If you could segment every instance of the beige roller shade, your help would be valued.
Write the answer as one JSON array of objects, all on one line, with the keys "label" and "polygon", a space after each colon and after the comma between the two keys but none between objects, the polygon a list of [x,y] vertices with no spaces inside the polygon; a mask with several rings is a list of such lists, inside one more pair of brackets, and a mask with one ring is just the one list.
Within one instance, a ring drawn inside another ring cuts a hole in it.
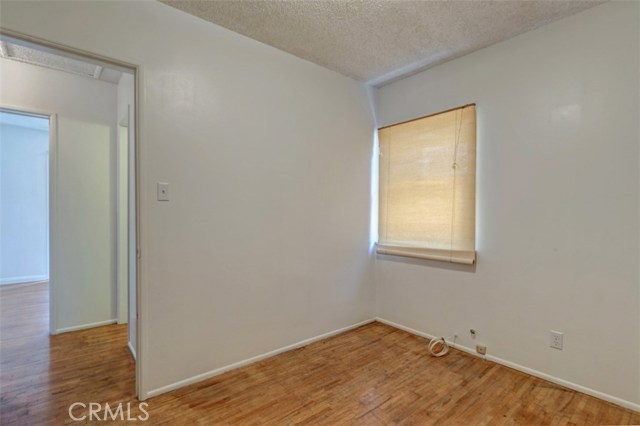
[{"label": "beige roller shade", "polygon": [[379,230],[378,253],[470,264],[475,263],[475,188],[476,132],[475,105],[469,105],[427,117],[379,129],[380,160],[379,169]]}]

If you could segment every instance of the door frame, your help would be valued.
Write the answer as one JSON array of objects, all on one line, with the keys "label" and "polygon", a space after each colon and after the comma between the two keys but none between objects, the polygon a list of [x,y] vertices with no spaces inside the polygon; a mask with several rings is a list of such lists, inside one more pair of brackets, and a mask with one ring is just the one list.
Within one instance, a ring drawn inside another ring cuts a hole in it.
[{"label": "door frame", "polygon": [[[130,141],[129,122],[131,110],[131,106],[127,104],[127,108],[125,113],[125,117],[117,117],[116,134],[116,198],[115,202],[116,206],[116,253],[115,257],[116,269],[116,319],[118,324],[123,323],[122,318],[129,319],[129,285],[128,281],[130,277],[129,252],[131,248],[129,243],[130,238],[129,215],[130,210],[129,205],[129,145]],[[122,208],[126,208],[126,218],[125,223],[127,234],[125,238],[127,248],[126,261],[126,275],[127,279],[126,288],[127,297],[126,306],[123,306],[122,297],[123,292],[121,278],[123,267],[120,260],[122,255],[119,251],[122,245],[121,230],[122,223],[121,223]],[[127,153],[126,158],[127,178],[124,184],[127,192],[126,201],[122,204],[122,183],[121,174],[123,165],[121,161],[122,159],[122,136],[123,128],[127,135],[125,149]]]},{"label": "door frame", "polygon": [[[141,232],[140,156],[141,130],[140,121],[143,95],[142,97],[143,66],[112,58],[15,31],[0,27],[0,34],[4,37],[23,45],[35,47],[42,51],[63,55],[85,61],[107,64],[113,68],[127,72],[132,72],[134,76],[134,98],[133,102],[134,114],[134,140],[128,142],[133,145],[135,155],[134,162],[135,172],[133,176],[135,189],[135,204],[128,207],[134,209],[135,220],[136,264],[136,341],[135,374],[135,394],[142,400],[147,398],[141,393],[142,361],[142,327],[146,318],[142,310],[142,284],[141,247],[142,243]],[[50,332],[55,324],[55,314],[51,308],[55,300],[55,291],[52,291],[51,270],[55,253],[55,242],[52,236],[52,225],[55,219],[55,209],[51,208],[55,193],[55,172],[57,168],[57,113],[36,111],[35,115],[50,117],[49,189],[49,257],[50,301]],[[1,105],[5,110],[25,111],[24,109]]]}]

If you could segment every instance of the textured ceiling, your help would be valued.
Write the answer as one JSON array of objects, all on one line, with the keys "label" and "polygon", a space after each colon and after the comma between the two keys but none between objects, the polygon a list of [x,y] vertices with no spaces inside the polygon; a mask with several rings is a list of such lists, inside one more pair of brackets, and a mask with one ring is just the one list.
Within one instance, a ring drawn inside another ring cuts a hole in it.
[{"label": "textured ceiling", "polygon": [[598,4],[603,1],[561,0],[449,1],[363,0],[213,0],[159,0],[164,3],[353,78],[375,85],[380,85],[498,42]]},{"label": "textured ceiling", "polygon": [[119,82],[122,72],[86,62],[20,45],[4,41],[0,41],[0,56],[4,58],[58,70],[68,72],[74,74],[115,84]]}]

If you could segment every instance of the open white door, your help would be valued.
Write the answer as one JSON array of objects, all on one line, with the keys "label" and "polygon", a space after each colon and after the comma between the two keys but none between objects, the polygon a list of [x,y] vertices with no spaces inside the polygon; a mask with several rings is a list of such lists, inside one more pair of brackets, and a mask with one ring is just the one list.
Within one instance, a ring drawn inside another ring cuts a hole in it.
[{"label": "open white door", "polygon": [[137,240],[136,217],[137,217],[136,206],[136,171],[135,167],[136,161],[135,121],[134,108],[129,104],[128,111],[128,124],[127,128],[128,132],[128,247],[127,254],[129,259],[128,264],[128,345],[135,359],[136,358],[137,348]]}]

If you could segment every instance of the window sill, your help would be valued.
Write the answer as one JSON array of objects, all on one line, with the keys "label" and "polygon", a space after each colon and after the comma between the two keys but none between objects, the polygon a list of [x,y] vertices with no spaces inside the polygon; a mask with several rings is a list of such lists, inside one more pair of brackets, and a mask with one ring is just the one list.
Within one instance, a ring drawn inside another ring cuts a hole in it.
[{"label": "window sill", "polygon": [[378,244],[376,250],[378,254],[398,256],[408,257],[463,264],[472,265],[476,262],[476,251],[470,251],[448,250],[401,246],[384,245]]}]

